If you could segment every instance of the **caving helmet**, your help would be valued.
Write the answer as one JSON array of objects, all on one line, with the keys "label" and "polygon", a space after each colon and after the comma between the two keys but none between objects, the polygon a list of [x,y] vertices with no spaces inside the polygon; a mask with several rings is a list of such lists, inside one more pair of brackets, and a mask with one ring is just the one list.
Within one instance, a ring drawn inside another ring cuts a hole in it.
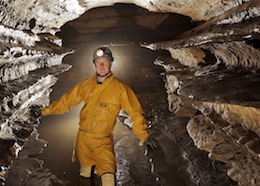
[{"label": "caving helmet", "polygon": [[110,49],[106,47],[100,47],[96,49],[95,49],[93,53],[93,64],[94,62],[97,58],[98,58],[102,57],[110,59],[112,62],[114,59],[112,55],[112,53]]}]

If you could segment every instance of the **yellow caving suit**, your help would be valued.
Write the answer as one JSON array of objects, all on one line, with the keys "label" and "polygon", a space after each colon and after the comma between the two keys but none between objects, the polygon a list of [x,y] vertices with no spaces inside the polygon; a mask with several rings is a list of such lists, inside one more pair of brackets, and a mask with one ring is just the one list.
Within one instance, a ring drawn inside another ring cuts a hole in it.
[{"label": "yellow caving suit", "polygon": [[100,85],[97,81],[97,77],[95,74],[93,77],[85,80],[78,84],[67,93],[66,93],[57,101],[46,107],[41,111],[43,116],[51,114],[62,114],[68,111],[71,107],[75,106],[84,101],[85,103],[80,113],[80,121],[79,132],[77,138],[77,144],[76,153],[81,166],[91,166],[96,165],[96,170],[98,175],[101,175],[105,173],[115,173],[116,168],[112,132],[114,128],[119,111],[123,109],[129,114],[133,123],[132,129],[136,136],[143,142],[147,139],[148,135],[146,130],[147,126],[146,121],[143,116],[143,112],[140,104],[132,89],[112,75],[109,77]]}]

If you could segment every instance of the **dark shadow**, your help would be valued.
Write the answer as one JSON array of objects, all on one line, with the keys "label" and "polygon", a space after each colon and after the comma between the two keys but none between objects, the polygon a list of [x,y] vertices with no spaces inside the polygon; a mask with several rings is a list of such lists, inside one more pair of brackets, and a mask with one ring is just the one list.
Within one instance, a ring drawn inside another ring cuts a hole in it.
[{"label": "dark shadow", "polygon": [[[88,43],[111,43],[134,42],[138,43],[143,42],[155,42],[167,40],[172,40],[185,31],[190,29],[196,26],[194,22],[192,22],[190,17],[185,16],[173,13],[161,13],[149,12],[148,10],[144,9],[132,4],[115,4],[115,6],[94,8],[88,11],[81,16],[77,19],[73,21],[67,23],[61,27],[61,31],[58,35],[62,38],[64,42],[63,45],[66,47],[72,47],[77,44],[79,38],[81,42],[85,40]],[[148,25],[152,24],[162,17],[167,17],[155,28],[151,28],[145,27],[137,23],[137,19],[144,23]],[[84,29],[80,29],[81,34],[72,26],[78,26],[76,25],[83,27],[84,24]],[[113,20],[117,22],[113,26],[109,26]],[[104,13],[104,17],[102,16],[102,12]]]},{"label": "dark shadow", "polygon": [[252,39],[254,40],[250,40],[246,41],[246,43],[252,46],[257,49],[259,49],[260,47],[260,39]]}]

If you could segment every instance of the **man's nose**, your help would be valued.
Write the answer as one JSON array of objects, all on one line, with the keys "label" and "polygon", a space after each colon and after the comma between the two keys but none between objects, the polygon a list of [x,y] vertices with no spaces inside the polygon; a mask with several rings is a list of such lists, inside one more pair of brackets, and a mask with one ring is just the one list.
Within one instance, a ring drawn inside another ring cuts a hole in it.
[{"label": "man's nose", "polygon": [[100,66],[103,67],[105,66],[105,63],[100,63]]}]

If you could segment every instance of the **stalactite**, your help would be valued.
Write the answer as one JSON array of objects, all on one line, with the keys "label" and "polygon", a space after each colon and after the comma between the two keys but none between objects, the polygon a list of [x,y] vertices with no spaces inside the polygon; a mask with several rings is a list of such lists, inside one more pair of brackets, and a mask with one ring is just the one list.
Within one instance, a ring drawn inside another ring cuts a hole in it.
[{"label": "stalactite", "polygon": [[203,102],[201,105],[199,104],[195,107],[202,112],[206,111],[205,115],[206,114],[209,114],[211,111],[216,113],[220,115],[224,120],[228,122],[232,125],[242,125],[243,127],[256,133],[260,136],[260,128],[259,130],[260,122],[260,109],[258,108],[250,107],[239,105],[230,104],[218,103]]},{"label": "stalactite", "polygon": [[[227,42],[229,43],[222,44],[214,43],[216,44],[206,45],[202,47],[207,50],[208,50],[213,53],[216,58],[218,58],[219,61],[224,63],[228,66],[242,66],[248,68],[254,69],[258,69],[260,68],[260,64],[258,60],[260,57],[260,51],[249,45],[248,45],[244,42]],[[243,48],[243,50],[240,49]]]}]

